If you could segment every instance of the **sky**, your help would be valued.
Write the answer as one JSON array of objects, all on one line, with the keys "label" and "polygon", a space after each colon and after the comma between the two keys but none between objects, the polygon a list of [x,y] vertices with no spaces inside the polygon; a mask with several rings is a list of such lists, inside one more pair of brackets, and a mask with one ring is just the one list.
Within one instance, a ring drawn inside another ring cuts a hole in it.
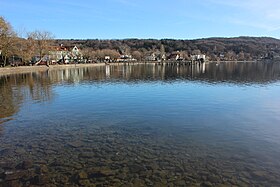
[{"label": "sky", "polygon": [[0,15],[10,22],[14,29],[23,35],[27,32],[38,30],[49,31],[54,34],[55,38],[68,39],[113,39],[136,38],[150,38],[161,39],[165,38],[182,39],[192,39],[214,37],[260,36],[264,36],[280,38],[280,0],[75,0],[24,0],[0,0]]}]

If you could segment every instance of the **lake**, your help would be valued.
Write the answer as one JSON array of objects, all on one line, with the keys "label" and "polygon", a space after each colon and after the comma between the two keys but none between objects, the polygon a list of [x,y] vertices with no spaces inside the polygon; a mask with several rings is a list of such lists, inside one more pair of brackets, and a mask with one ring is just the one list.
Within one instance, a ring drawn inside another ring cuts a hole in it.
[{"label": "lake", "polygon": [[280,63],[272,62],[251,62],[245,63],[225,62],[186,66],[145,64],[69,68],[0,76],[0,186],[154,186],[280,186]]}]

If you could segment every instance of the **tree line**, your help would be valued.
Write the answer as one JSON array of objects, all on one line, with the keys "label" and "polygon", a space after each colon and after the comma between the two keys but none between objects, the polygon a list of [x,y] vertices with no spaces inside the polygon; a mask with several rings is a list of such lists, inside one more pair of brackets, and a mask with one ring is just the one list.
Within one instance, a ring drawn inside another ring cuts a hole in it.
[{"label": "tree line", "polygon": [[[82,49],[86,50],[88,55],[95,56],[103,56],[112,52],[116,52],[120,54],[130,54],[137,59],[143,59],[152,53],[159,54],[165,53],[168,56],[175,52],[179,53],[184,59],[188,59],[190,55],[205,54],[209,60],[215,61],[220,60],[238,60],[242,61],[246,60],[267,59],[272,59],[277,56],[280,57],[280,40],[268,37],[237,37],[235,38],[212,38],[189,40],[161,39],[162,40],[150,39],[134,39],[112,40],[100,40],[96,39],[76,40],[55,40],[56,44],[63,43],[67,45],[77,45]],[[87,52],[93,51],[92,55]]]},{"label": "tree line", "polygon": [[19,34],[16,32],[14,30],[10,23],[0,16],[0,65],[5,66],[12,61],[8,59],[14,58],[12,60],[20,60],[24,65],[31,61],[34,56],[41,58],[49,52],[49,48],[52,44],[54,39],[53,34],[47,31],[40,31],[38,30],[27,33],[25,38],[23,37],[19,37]]}]

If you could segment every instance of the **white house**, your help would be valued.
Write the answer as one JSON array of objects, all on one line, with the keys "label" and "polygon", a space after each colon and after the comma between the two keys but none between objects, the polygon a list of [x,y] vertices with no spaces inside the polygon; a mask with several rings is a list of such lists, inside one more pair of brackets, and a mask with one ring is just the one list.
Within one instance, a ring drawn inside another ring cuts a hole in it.
[{"label": "white house", "polygon": [[121,55],[120,58],[117,59],[117,62],[128,62],[135,61],[137,60],[131,57],[133,56],[129,55]]},{"label": "white house", "polygon": [[58,47],[53,47],[53,49],[49,52],[50,56],[50,59],[54,62],[58,62],[60,61],[64,63],[69,63],[73,61],[77,62],[83,59],[82,54],[77,46],[63,46],[63,44],[62,44]]},{"label": "white house", "polygon": [[156,61],[157,57],[156,57],[155,53],[152,53],[152,54],[145,56],[145,60],[148,61]]},{"label": "white house", "polygon": [[201,54],[199,55],[191,55],[191,60],[196,61],[201,60],[205,61],[206,59],[206,55]]},{"label": "white house", "polygon": [[171,60],[173,60],[177,61],[180,57],[180,55],[176,53],[174,53],[170,55],[168,59]]}]

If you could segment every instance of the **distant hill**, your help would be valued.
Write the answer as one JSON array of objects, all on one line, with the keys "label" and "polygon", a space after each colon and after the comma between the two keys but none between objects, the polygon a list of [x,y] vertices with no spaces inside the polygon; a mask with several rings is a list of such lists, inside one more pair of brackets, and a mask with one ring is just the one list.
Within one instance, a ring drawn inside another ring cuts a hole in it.
[{"label": "distant hill", "polygon": [[280,52],[280,40],[278,39],[267,37],[243,37],[227,38],[208,38],[189,40],[161,39],[162,40],[152,39],[140,39],[104,40],[92,39],[80,40],[76,39],[66,40],[55,40],[56,44],[72,45],[76,45],[82,49],[85,48],[92,48],[93,50],[112,49],[119,51],[121,53],[136,51],[139,51],[143,53],[156,52],[160,51],[163,47],[166,54],[171,53],[175,51],[181,51],[187,54],[198,53],[199,51],[214,60],[218,58],[230,58],[234,59],[241,58],[249,59],[272,58],[275,56],[279,56]]}]

